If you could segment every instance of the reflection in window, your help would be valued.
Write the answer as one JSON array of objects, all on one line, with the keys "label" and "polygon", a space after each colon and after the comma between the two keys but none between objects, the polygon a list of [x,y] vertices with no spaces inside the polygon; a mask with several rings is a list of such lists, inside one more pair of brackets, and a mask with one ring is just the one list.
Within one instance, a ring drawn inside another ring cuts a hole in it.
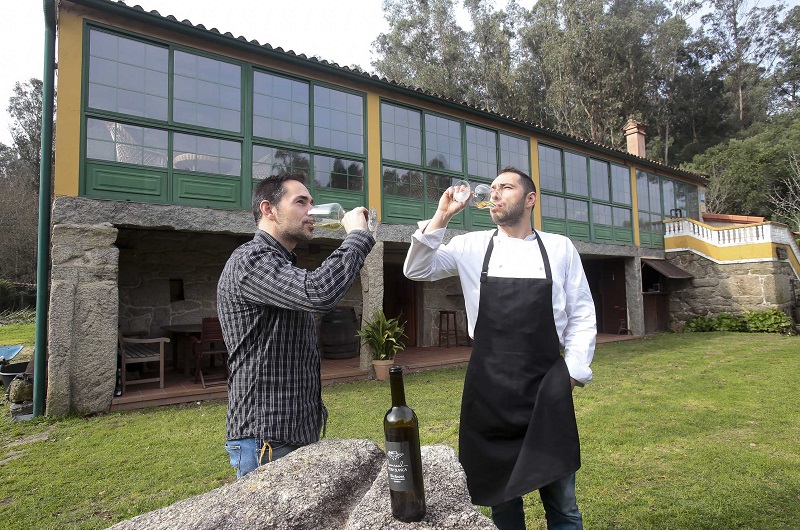
[{"label": "reflection in window", "polygon": [[649,200],[649,211],[654,212],[661,213],[661,199],[660,180],[658,175],[654,174],[648,174]]},{"label": "reflection in window", "polygon": [[363,118],[363,97],[361,96],[321,86],[314,86],[314,146],[362,154],[364,150],[363,139],[363,131],[364,127]]},{"label": "reflection in window", "polygon": [[631,193],[630,172],[628,168],[621,166],[611,164],[612,198],[614,203],[631,205],[632,201]]},{"label": "reflection in window", "polygon": [[347,160],[339,158],[327,157],[317,155],[314,158],[314,183],[315,187],[319,187],[341,189],[355,191],[363,191],[364,187],[364,163],[357,161]]},{"label": "reflection in window", "polygon": [[241,66],[180,51],[174,51],[173,119],[178,122],[234,132],[241,132]]},{"label": "reflection in window", "polygon": [[543,194],[541,197],[542,216],[557,219],[566,219],[565,198],[553,196],[551,195]]},{"label": "reflection in window", "polygon": [[307,183],[310,170],[310,155],[306,153],[277,148],[253,145],[252,178],[258,180],[287,173],[298,173],[304,175]]},{"label": "reflection in window", "polygon": [[309,84],[275,75],[259,72],[254,72],[253,107],[253,134],[257,136],[289,142],[303,144],[309,144]]},{"label": "reflection in window", "polygon": [[382,158],[392,160],[419,165],[421,164],[421,113],[416,111],[388,104],[381,103],[381,138]]},{"label": "reflection in window", "polygon": [[500,133],[500,164],[501,168],[510,166],[519,169],[528,174],[530,170],[529,153],[529,145],[527,140]]},{"label": "reflection in window", "polygon": [[459,179],[444,175],[432,173],[426,173],[425,179],[426,181],[426,199],[430,201],[438,202],[445,190],[454,184]]},{"label": "reflection in window", "polygon": [[239,176],[241,172],[241,143],[207,137],[175,133],[173,139],[173,168],[177,170],[192,171],[224,175]]},{"label": "reflection in window", "polygon": [[459,122],[442,117],[425,114],[426,165],[433,168],[457,171],[462,171],[461,127]]},{"label": "reflection in window", "polygon": [[588,182],[586,156],[578,155],[573,153],[565,152],[564,157],[566,184],[566,189],[567,193],[584,196],[588,196]]},{"label": "reflection in window", "polygon": [[162,130],[136,126],[95,119],[87,119],[87,133],[86,154],[88,158],[153,167],[166,167],[167,153],[168,133]]},{"label": "reflection in window", "polygon": [[89,40],[89,63],[88,106],[92,108],[161,120],[168,120],[168,49],[91,29]]},{"label": "reflection in window", "polygon": [[608,205],[593,203],[592,207],[593,221],[594,224],[612,226],[612,208]]},{"label": "reflection in window", "polygon": [[595,159],[590,159],[591,193],[592,198],[604,201],[610,201],[609,171],[609,164]]},{"label": "reflection in window", "polygon": [[617,227],[630,228],[632,227],[632,221],[631,210],[623,208],[613,207],[613,225]]},{"label": "reflection in window", "polygon": [[467,153],[467,171],[470,176],[482,177],[486,179],[492,179],[497,176],[497,134],[492,131],[468,125],[466,127]]},{"label": "reflection in window", "polygon": [[589,222],[589,217],[588,202],[571,199],[566,199],[567,219],[576,221]]},{"label": "reflection in window", "polygon": [[540,182],[542,189],[563,192],[561,154],[560,150],[541,145],[539,147],[539,160]]},{"label": "reflection in window", "polygon": [[424,190],[423,177],[422,173],[417,171],[384,166],[383,171],[383,193],[386,195],[417,199],[423,199]]},{"label": "reflection in window", "polygon": [[651,226],[651,222],[650,213],[641,211],[638,213],[639,223],[639,227],[640,231],[646,231],[650,232],[654,230]]}]

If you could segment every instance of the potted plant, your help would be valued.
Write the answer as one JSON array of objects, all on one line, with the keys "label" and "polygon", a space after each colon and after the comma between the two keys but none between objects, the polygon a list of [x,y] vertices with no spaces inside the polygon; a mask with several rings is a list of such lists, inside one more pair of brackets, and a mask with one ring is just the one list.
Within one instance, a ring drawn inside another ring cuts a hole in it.
[{"label": "potted plant", "polygon": [[363,339],[372,352],[373,358],[372,363],[378,380],[387,380],[389,375],[389,369],[393,363],[396,353],[404,348],[404,344],[400,340],[404,336],[404,323],[400,323],[398,318],[387,319],[383,311],[379,309],[375,311],[371,321],[361,329],[357,331],[358,336]]}]

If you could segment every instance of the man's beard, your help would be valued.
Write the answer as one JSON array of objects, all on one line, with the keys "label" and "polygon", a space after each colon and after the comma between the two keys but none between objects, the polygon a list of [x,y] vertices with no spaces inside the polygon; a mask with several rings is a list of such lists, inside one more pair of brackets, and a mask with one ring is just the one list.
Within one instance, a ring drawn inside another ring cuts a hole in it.
[{"label": "man's beard", "polygon": [[525,214],[524,201],[517,201],[511,204],[507,203],[503,207],[496,211],[489,211],[493,222],[498,226],[511,226],[519,223]]},{"label": "man's beard", "polygon": [[302,222],[300,224],[294,227],[290,227],[282,224],[278,226],[282,236],[287,239],[297,242],[308,241],[312,240],[314,236],[313,232],[309,232],[307,229],[306,223]]}]

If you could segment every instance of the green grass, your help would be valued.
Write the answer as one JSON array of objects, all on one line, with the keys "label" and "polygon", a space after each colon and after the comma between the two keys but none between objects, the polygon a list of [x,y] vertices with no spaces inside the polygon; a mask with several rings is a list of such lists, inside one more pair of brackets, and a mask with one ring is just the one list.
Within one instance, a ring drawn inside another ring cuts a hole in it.
[{"label": "green grass", "polygon": [[[795,378],[800,371],[800,337],[736,333],[670,334],[601,346],[594,357],[595,382],[574,393],[582,444],[583,466],[577,478],[578,498],[587,529],[795,529],[800,518],[800,409]],[[11,424],[5,415],[0,423],[0,528],[105,528],[110,524],[209,490],[234,480],[224,449],[225,403],[206,402],[85,418],[39,419]],[[457,445],[459,407],[464,368],[406,375],[407,402],[419,413],[422,443]],[[386,382],[367,381],[325,387],[323,396],[330,410],[328,437],[369,438],[382,445],[382,417],[389,404],[389,388]],[[545,528],[543,513],[536,493],[525,497],[529,528]]]}]

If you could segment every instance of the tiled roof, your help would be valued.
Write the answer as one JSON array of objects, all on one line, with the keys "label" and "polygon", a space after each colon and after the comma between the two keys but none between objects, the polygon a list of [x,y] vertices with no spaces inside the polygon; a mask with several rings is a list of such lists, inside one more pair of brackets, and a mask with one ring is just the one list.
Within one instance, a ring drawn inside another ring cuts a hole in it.
[{"label": "tiled roof", "polygon": [[233,39],[271,53],[276,53],[292,59],[299,59],[315,65],[333,69],[350,76],[360,76],[369,80],[426,96],[459,107],[463,107],[513,123],[521,127],[534,130],[542,134],[568,141],[574,144],[589,146],[616,154],[626,159],[634,160],[651,167],[656,167],[691,178],[704,184],[708,176],[691,172],[653,160],[634,155],[620,149],[565,133],[513,116],[500,113],[485,107],[480,107],[470,103],[443,96],[416,86],[409,85],[364,71],[359,68],[352,68],[320,58],[277,47],[241,36],[236,37],[230,32],[222,32],[215,27],[207,28],[202,24],[193,24],[189,19],[179,20],[174,15],[162,15],[156,10],[147,11],[139,5],[130,6],[122,0],[67,0],[74,3],[102,9],[114,6],[147,14],[194,29]]}]

